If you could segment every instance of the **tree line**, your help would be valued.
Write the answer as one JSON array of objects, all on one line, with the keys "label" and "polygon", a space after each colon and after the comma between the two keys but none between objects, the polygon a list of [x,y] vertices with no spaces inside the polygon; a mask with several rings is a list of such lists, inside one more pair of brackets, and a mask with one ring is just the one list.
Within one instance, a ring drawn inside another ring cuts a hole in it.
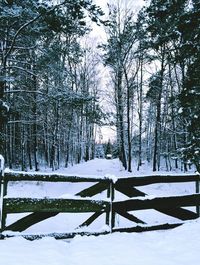
[{"label": "tree line", "polygon": [[[199,171],[200,133],[199,103],[200,69],[200,5],[198,0],[156,0],[146,1],[146,5],[136,14],[129,0],[118,0],[108,4],[108,18],[102,22],[103,11],[90,0],[81,0],[45,1],[33,0],[29,1],[3,0],[0,6],[0,151],[10,168],[20,166],[22,170],[31,169],[39,170],[40,166],[47,166],[57,170],[62,162],[66,166],[95,158],[95,143],[97,126],[101,126],[109,115],[104,112],[99,100],[100,94],[103,89],[99,74],[101,63],[110,74],[108,90],[109,100],[115,110],[110,115],[117,131],[116,142],[112,148],[115,157],[119,157],[125,169],[131,172],[133,159],[137,164],[137,169],[140,169],[144,161],[152,163],[152,171],[160,170],[164,162],[166,170],[181,167],[186,171],[192,162]],[[91,22],[104,25],[108,41],[98,46],[99,52],[94,48],[96,44],[87,41]]]},{"label": "tree line", "polygon": [[200,47],[200,2],[195,0],[191,1],[183,0],[178,1],[170,0],[151,0],[142,8],[136,18],[134,11],[131,7],[131,1],[113,1],[109,6],[109,23],[106,28],[108,40],[102,47],[104,54],[104,62],[110,72],[113,95],[116,112],[117,142],[119,157],[125,169],[131,172],[132,156],[136,159],[138,171],[144,161],[152,162],[152,171],[160,170],[164,161],[166,170],[181,167],[186,171],[192,162],[199,171],[200,137],[200,93],[200,77],[199,73]]},{"label": "tree line", "polygon": [[73,1],[69,0],[57,1],[39,1],[31,0],[20,1],[14,0],[12,1],[1,1],[0,8],[0,104],[1,111],[0,116],[1,123],[0,134],[0,153],[4,155],[7,164],[10,168],[20,166],[22,170],[31,169],[38,171],[41,165],[57,169],[62,161],[67,168],[68,164],[79,163],[82,159],[86,161],[94,157],[95,124],[100,124],[101,110],[97,101],[99,80],[98,72],[99,57],[95,54],[91,44],[87,43],[85,35],[92,29],[86,24],[88,20],[98,23],[103,13],[100,9],[90,1]]}]

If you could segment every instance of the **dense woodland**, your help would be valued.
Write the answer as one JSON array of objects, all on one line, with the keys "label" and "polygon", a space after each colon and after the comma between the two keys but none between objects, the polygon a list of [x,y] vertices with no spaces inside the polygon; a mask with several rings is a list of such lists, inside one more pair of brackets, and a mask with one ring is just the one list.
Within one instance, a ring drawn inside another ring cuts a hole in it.
[{"label": "dense woodland", "polygon": [[[30,0],[2,0],[0,6],[0,152],[5,158],[7,166],[24,170],[33,169],[37,171],[44,166],[54,169],[92,159],[96,156],[99,146],[97,134],[101,126],[108,125],[116,126],[116,142],[105,145],[103,153],[111,153],[122,161],[124,168],[131,172],[133,163],[139,170],[143,163],[150,163],[154,172],[164,167],[168,171],[179,167],[185,171],[193,164],[199,171],[200,142],[200,0],[149,0],[136,16],[136,12],[131,6],[131,1],[122,0],[110,1],[106,12],[89,0],[62,0],[58,1]],[[90,38],[90,34],[95,23],[105,31],[108,40],[98,43]],[[110,111],[101,103],[102,91],[108,106]],[[102,68],[106,74],[102,75]]]}]

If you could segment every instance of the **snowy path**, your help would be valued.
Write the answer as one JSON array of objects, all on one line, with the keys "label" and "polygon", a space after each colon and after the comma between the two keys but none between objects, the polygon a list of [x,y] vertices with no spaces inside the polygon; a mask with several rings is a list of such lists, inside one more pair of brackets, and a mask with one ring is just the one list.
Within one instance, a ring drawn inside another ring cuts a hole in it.
[{"label": "snowy path", "polygon": [[[71,265],[81,265],[84,263],[88,265],[147,265],[178,265],[199,264],[200,232],[200,220],[192,221],[174,230],[141,233],[123,234],[117,233],[109,235],[96,237],[82,237],[78,236],[69,241],[56,240],[51,238],[45,238],[41,240],[31,242],[21,238],[11,238],[0,241],[0,265],[21,265],[25,264],[34,265],[62,265],[66,264]],[[93,175],[101,175],[112,174],[118,176],[135,175],[135,173],[129,174],[124,172],[117,160],[100,160],[96,160],[74,166],[66,170],[60,170],[60,173],[87,175],[88,171]],[[36,197],[47,196],[59,196],[65,193],[76,191],[71,184],[67,186],[59,185],[55,186],[48,183],[34,185],[29,183],[17,183],[11,185],[8,190],[10,196],[14,196],[18,195],[25,196],[28,194]],[[82,217],[76,217],[71,221],[66,214],[57,216],[28,229],[27,233],[42,232],[62,231],[65,231],[72,226],[80,223]],[[194,184],[175,185],[164,184],[162,185],[151,185],[147,187],[142,187],[144,191],[151,195],[164,195],[177,193],[182,194],[194,192]],[[167,222],[172,220],[154,211],[147,214],[147,211],[142,211],[137,215],[141,218],[145,218],[148,223],[155,223],[159,221]],[[100,228],[105,220],[99,219],[92,229]],[[129,225],[124,218],[117,221],[124,226]],[[150,174],[146,168],[141,174]]]}]

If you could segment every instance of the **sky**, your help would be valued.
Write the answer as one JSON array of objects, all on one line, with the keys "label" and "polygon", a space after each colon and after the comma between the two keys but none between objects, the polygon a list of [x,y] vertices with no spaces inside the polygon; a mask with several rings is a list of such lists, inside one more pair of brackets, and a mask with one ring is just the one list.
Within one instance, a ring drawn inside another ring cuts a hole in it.
[{"label": "sky", "polygon": [[[118,0],[122,5],[126,3],[128,3],[128,6],[132,7],[132,9],[136,11],[136,13],[138,12],[145,3],[144,0]],[[108,13],[108,3],[115,3],[118,1],[114,0],[94,0],[94,3],[99,6],[101,7],[105,14],[105,20]],[[94,25],[94,29],[92,35],[104,40],[106,39],[105,34],[103,27],[101,27]]]},{"label": "sky", "polygon": [[[142,7],[144,4],[144,0],[118,0],[122,3],[130,2],[131,4],[137,8],[138,7]],[[107,3],[118,2],[115,0],[116,1],[110,0],[94,0],[94,1],[97,5],[101,6],[103,10],[107,8]]]}]

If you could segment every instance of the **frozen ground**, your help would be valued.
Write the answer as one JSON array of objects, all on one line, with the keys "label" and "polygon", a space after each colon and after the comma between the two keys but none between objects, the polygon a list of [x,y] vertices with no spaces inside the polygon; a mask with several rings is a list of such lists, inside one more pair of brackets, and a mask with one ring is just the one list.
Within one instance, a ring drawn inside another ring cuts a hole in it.
[{"label": "frozen ground", "polygon": [[[189,222],[182,226],[173,230],[165,231],[126,234],[118,233],[96,237],[82,237],[78,236],[69,241],[46,238],[31,242],[21,238],[11,238],[0,241],[0,265],[21,265],[25,264],[34,265],[42,265],[46,264],[51,265],[81,265],[84,263],[88,265],[107,265],[111,264],[116,265],[163,265],[178,265],[199,264],[200,232],[200,220]],[[27,183],[29,182],[21,183],[17,182],[10,185],[8,189],[8,197],[18,196],[47,197],[54,197],[68,194],[72,195],[85,188],[84,184],[75,184]],[[76,175],[88,175],[86,174],[104,176],[108,174],[114,175],[120,177],[127,175],[135,175],[136,171],[131,174],[125,173],[117,160],[110,160],[96,159],[96,160],[81,164],[59,172]],[[76,216],[68,214],[60,214],[53,218],[47,220],[27,229],[26,233],[51,232],[66,232],[74,229],[83,221],[87,218],[88,214],[83,214]],[[140,189],[151,195],[161,196],[166,195],[187,194],[194,193],[195,189],[194,184],[164,184],[160,185],[151,185]],[[150,224],[154,224],[166,222],[176,222],[175,218],[171,218],[154,211],[138,211],[137,216]],[[93,230],[103,230],[105,222],[105,216],[102,216],[88,229]],[[117,217],[116,226],[133,226],[133,223],[127,221],[123,218]],[[145,166],[141,173],[148,176],[148,170]],[[12,215],[8,218],[8,222],[15,220],[16,216]],[[122,199],[124,196],[117,192],[116,199]],[[105,198],[106,194],[102,193],[100,197]]]}]

